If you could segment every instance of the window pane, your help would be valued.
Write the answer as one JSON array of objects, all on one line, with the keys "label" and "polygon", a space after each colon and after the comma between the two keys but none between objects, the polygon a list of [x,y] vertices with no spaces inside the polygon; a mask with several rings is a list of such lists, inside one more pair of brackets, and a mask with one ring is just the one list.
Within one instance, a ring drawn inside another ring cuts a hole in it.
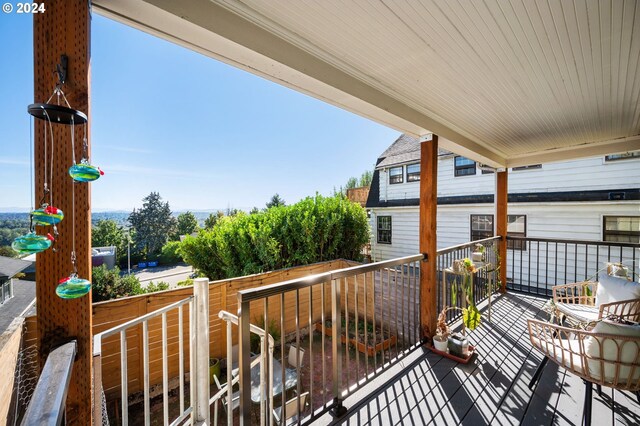
[{"label": "window pane", "polygon": [[455,165],[458,167],[462,166],[475,165],[475,162],[465,157],[457,156],[459,157],[455,157]]},{"label": "window pane", "polygon": [[420,173],[420,164],[411,164],[407,166],[407,173]]},{"label": "window pane", "polygon": [[391,216],[378,216],[377,221],[377,239],[378,243],[391,244],[392,227]]},{"label": "window pane", "polygon": [[508,225],[507,230],[508,234],[517,233],[524,234],[526,229],[526,215],[508,215]]},{"label": "window pane", "polygon": [[604,216],[604,224],[603,237],[604,241],[619,242],[623,242],[640,243],[640,216]]},{"label": "window pane", "polygon": [[605,156],[605,161],[611,161],[627,159],[640,157],[640,151],[632,151],[624,153],[609,155]]},{"label": "window pane", "polygon": [[403,167],[401,166],[399,167],[394,167],[389,169],[389,182],[392,184],[398,183],[402,183],[403,181]]}]

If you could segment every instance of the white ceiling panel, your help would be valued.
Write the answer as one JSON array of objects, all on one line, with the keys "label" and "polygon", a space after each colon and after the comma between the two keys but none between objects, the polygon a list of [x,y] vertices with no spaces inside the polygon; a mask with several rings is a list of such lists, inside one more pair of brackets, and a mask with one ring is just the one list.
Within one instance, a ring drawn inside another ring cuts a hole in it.
[{"label": "white ceiling panel", "polygon": [[412,0],[294,0],[180,0],[94,0],[94,6],[99,12],[378,121],[414,135],[430,132],[440,135],[443,147],[494,166],[511,166],[640,149],[640,4],[635,0]]}]

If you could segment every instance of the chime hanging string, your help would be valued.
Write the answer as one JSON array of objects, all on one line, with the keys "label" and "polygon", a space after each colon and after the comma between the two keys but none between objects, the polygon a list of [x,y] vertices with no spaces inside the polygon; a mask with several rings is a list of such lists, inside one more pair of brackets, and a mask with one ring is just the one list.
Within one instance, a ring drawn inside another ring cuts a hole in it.
[{"label": "chime hanging string", "polygon": [[[30,180],[29,193],[31,190],[35,190],[34,185],[34,167],[33,146],[34,142],[33,135],[33,119],[30,115],[30,127],[29,125],[30,133],[29,155],[30,167]],[[34,215],[30,214],[30,226],[29,228],[30,232],[34,232],[33,225],[33,216]],[[34,197],[29,197],[31,205],[30,211],[33,212],[34,210]]]},{"label": "chime hanging string", "polygon": [[[76,255],[75,248],[75,180],[72,183],[72,210],[71,214],[72,236],[72,245],[71,260],[73,268],[73,274],[77,275]],[[75,164],[75,140],[74,135],[75,131],[72,117],[72,130],[71,134],[72,154],[73,163]]]}]

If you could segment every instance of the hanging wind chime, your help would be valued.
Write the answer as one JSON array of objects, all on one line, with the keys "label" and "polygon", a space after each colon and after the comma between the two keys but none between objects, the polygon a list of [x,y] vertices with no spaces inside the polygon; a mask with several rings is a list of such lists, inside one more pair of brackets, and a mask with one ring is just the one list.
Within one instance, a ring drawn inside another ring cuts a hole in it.
[{"label": "hanging wind chime", "polygon": [[[58,82],[51,96],[46,103],[36,103],[28,106],[28,113],[45,122],[45,172],[43,193],[40,203],[40,208],[32,210],[30,214],[30,233],[17,238],[11,246],[20,253],[38,253],[51,247],[55,239],[58,235],[57,224],[64,219],[64,213],[53,204],[54,196],[52,187],[54,163],[54,141],[53,124],[67,125],[71,127],[72,165],[68,171],[74,182],[72,189],[71,223],[72,235],[72,244],[71,259],[72,271],[70,275],[60,280],[56,288],[56,294],[60,297],[66,299],[74,299],[88,294],[91,288],[91,281],[78,277],[75,244],[75,184],[81,182],[92,182],[104,174],[99,168],[90,164],[88,154],[87,131],[87,116],[82,112],[72,109],[67,100],[62,89],[66,79],[67,57],[63,55],[57,68]],[[75,125],[84,125],[84,132],[82,156],[80,162],[76,162],[75,155]],[[38,226],[52,226],[53,236],[49,233],[45,236],[39,235],[34,232],[34,224]],[[51,148],[47,149],[47,134],[50,134]],[[55,96],[57,100],[56,104],[50,103]],[[49,151],[52,158],[46,158]],[[62,99],[65,105],[60,104]]]}]

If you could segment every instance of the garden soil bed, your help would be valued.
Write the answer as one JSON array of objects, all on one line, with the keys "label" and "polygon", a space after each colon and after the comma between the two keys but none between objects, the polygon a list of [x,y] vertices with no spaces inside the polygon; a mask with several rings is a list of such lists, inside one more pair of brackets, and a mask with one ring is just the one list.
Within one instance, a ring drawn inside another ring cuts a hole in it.
[{"label": "garden soil bed", "polygon": [[[368,343],[365,347],[365,343],[354,338],[350,338],[348,343],[357,348],[360,353],[365,353],[369,356],[373,356],[379,352],[389,349],[393,345],[395,345],[397,339],[395,335],[391,335],[391,336],[385,339],[381,342],[376,344],[375,346]],[[332,337],[332,328],[328,327],[323,327],[322,323],[315,323],[315,330],[328,336]],[[342,334],[341,339],[342,343],[347,343],[346,335]]]}]

